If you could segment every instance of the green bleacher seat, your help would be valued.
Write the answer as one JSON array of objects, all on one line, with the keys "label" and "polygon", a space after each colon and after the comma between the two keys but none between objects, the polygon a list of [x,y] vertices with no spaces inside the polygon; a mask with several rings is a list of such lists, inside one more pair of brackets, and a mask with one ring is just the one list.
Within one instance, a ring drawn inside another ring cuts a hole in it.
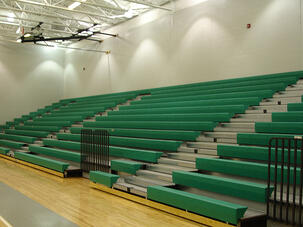
[{"label": "green bleacher seat", "polygon": [[119,147],[110,146],[109,148],[110,156],[118,157],[123,158],[131,159],[141,161],[149,162],[153,163],[157,163],[159,158],[161,157],[163,153],[162,152],[146,150],[129,148]]},{"label": "green bleacher seat", "polygon": [[71,121],[33,121],[31,122],[24,122],[24,125],[27,126],[54,126],[69,127],[73,124],[72,123]]},{"label": "green bleacher seat", "polygon": [[211,100],[185,101],[175,102],[163,103],[147,104],[137,105],[121,106],[120,108],[121,110],[136,109],[157,108],[178,107],[184,107],[189,106],[193,107],[198,106],[208,106],[229,105],[236,105],[241,104],[250,106],[254,105],[258,105],[262,98],[256,97],[250,97],[246,98],[241,98],[221,99]]},{"label": "green bleacher seat", "polygon": [[152,91],[157,91],[157,92],[161,91],[174,90],[179,90],[185,88],[191,88],[197,87],[202,88],[203,86],[206,87],[212,87],[217,86],[217,88],[223,88],[233,86],[244,86],[254,84],[254,85],[263,84],[278,83],[276,82],[282,81],[287,83],[291,83],[294,78],[296,80],[302,77],[302,72],[298,71],[298,72],[290,72],[285,73],[268,75],[258,76],[253,76],[230,79],[212,81],[196,83],[180,85],[171,86],[167,87],[163,87],[152,89]]},{"label": "green bleacher seat", "polygon": [[287,106],[287,110],[290,111],[303,111],[303,103],[288,103]]},{"label": "green bleacher seat", "polygon": [[[147,150],[137,149],[122,147],[120,147],[110,146],[109,149],[110,156],[112,156],[131,159],[144,161],[156,163],[163,153],[161,152]],[[77,142],[73,142],[67,141],[48,139],[44,139],[43,142],[44,145],[47,146],[55,147],[65,149],[77,151],[81,151],[81,143]]]},{"label": "green bleacher seat", "polygon": [[204,131],[212,131],[217,125],[217,123],[213,122],[178,122],[152,121],[154,122],[146,121],[99,121],[97,122],[84,122],[83,125],[84,127],[101,128],[120,128],[141,129],[151,129],[172,130],[183,130]]},{"label": "green bleacher seat", "polygon": [[43,139],[43,144],[46,146],[62,148],[64,149],[77,151],[81,151],[81,143],[77,142],[65,141],[61,140],[49,139]]},{"label": "green bleacher seat", "polygon": [[161,98],[176,97],[176,93],[178,96],[182,96],[203,95],[218,94],[223,93],[242,92],[255,91],[264,90],[268,90],[279,91],[284,90],[287,85],[288,84],[280,83],[276,83],[272,84],[269,84],[252,86],[248,86],[225,88],[213,89],[209,90],[197,88],[196,90],[190,89],[186,91],[180,92],[181,91],[175,92],[166,92],[155,94],[154,92],[150,92],[153,94],[151,96],[154,98]]},{"label": "green bleacher seat", "polygon": [[290,112],[276,112],[272,113],[272,122],[303,122],[303,111],[294,111]]},{"label": "green bleacher seat", "polygon": [[[197,173],[181,171],[173,171],[173,182],[176,184],[197,188],[203,190],[214,192],[221,194],[229,195],[234,197],[238,197],[249,200],[260,202],[266,202],[267,198],[268,188],[266,184],[261,184],[227,178]],[[273,190],[273,187],[270,187],[270,194]]]},{"label": "green bleacher seat", "polygon": [[137,162],[124,160],[111,160],[111,170],[122,172],[125,172],[131,174],[136,174],[136,173],[142,166],[142,164]]},{"label": "green bleacher seat", "polygon": [[96,121],[197,121],[195,122],[203,121],[224,122],[229,122],[230,118],[234,115],[233,114],[225,113],[202,113],[198,114],[156,114],[134,115],[120,115],[102,116],[96,117]]},{"label": "green bleacher seat", "polygon": [[[268,161],[268,156],[269,148],[265,147],[248,146],[226,145],[220,145],[220,143],[217,147],[217,155],[222,157],[233,158],[247,159],[251,160]],[[278,148],[278,161],[281,162],[282,158],[282,150]],[[271,161],[275,161],[275,148],[272,148],[271,157]],[[295,151],[291,150],[290,162],[294,164],[294,152]],[[287,149],[285,149],[284,157],[284,161],[285,163],[288,159],[288,154]],[[297,163],[300,163],[301,153],[298,149],[297,154]]]},{"label": "green bleacher seat", "polygon": [[[179,131],[159,130],[155,130],[133,129],[123,129],[117,128],[115,129],[109,128],[108,131],[111,136],[118,136],[133,137],[140,138],[161,139],[173,140],[190,141],[195,141],[196,139],[200,134],[200,132],[196,131]],[[76,134],[80,134],[82,129],[89,129],[93,130],[96,128],[89,128],[83,127],[85,128],[77,127],[71,127],[70,132]]]},{"label": "green bleacher seat", "polygon": [[86,117],[78,116],[73,116],[57,117],[48,116],[44,116],[41,118],[37,118],[33,120],[36,121],[50,121],[48,122],[55,121],[60,122],[64,121],[66,122],[70,122],[74,123],[75,122],[79,122],[83,121]]},{"label": "green bleacher seat", "polygon": [[0,139],[10,140],[23,142],[26,143],[33,143],[38,139],[34,137],[22,136],[18,135],[2,134],[0,132]]},{"label": "green bleacher seat", "polygon": [[[110,136],[109,139],[109,144],[115,146],[132,147],[149,149],[158,150],[175,151],[179,148],[182,143],[183,142],[178,141],[166,140],[144,139],[139,138],[123,137]],[[81,142],[81,136],[79,135],[67,134],[57,134],[57,138],[65,140],[65,139],[73,141]],[[70,143],[67,141],[59,141],[57,142],[66,143]]]},{"label": "green bleacher seat", "polygon": [[218,220],[234,224],[236,225],[241,217],[242,218],[248,207],[215,199],[200,195],[193,194],[188,192],[178,190],[161,186],[149,186],[147,189],[147,198],[152,200],[172,206],[198,214],[212,218],[218,219]]},{"label": "green bleacher seat", "polygon": [[[243,145],[249,145],[268,146],[269,144],[269,142],[271,138],[287,138],[292,139],[297,136],[301,136],[303,135],[285,134],[280,134],[252,133],[238,133],[237,136],[237,143]],[[285,140],[284,145],[284,146],[288,147],[288,140]],[[282,141],[280,140],[279,139],[278,146],[282,146]],[[294,146],[294,142],[292,140],[291,145],[292,148]],[[275,145],[275,141],[274,142],[273,140],[272,145]],[[300,146],[300,141],[298,141],[298,146]]]},{"label": "green bleacher seat", "polygon": [[226,93],[218,94],[206,95],[202,95],[182,96],[178,96],[176,93],[176,97],[162,98],[151,98],[154,96],[148,96],[142,97],[142,99],[137,101],[133,101],[132,100],[131,105],[138,105],[150,103],[164,103],[182,101],[204,100],[211,100],[222,99],[244,97],[257,97],[268,98],[272,97],[275,92],[272,90],[263,90],[259,91],[240,92]]},{"label": "green bleacher seat", "polygon": [[35,155],[24,153],[19,152],[15,152],[15,156],[13,156],[17,159],[35,164],[41,166],[54,170],[59,172],[63,172],[70,166],[68,165],[70,164],[59,161],[58,161]]},{"label": "green bleacher seat", "polygon": [[73,112],[59,113],[53,112],[50,114],[45,114],[41,116],[46,117],[71,117],[75,116],[78,117],[76,116],[83,117],[90,117],[94,116],[97,112],[98,111],[85,111],[83,112]]},{"label": "green bleacher seat", "polygon": [[71,110],[72,109],[64,109],[60,108],[62,109],[52,111],[51,114],[58,113],[62,113],[79,112],[93,112],[98,113],[103,112],[108,108],[102,107],[90,107],[88,108],[75,108]]},{"label": "green bleacher seat", "polygon": [[21,130],[16,130],[9,129],[5,130],[5,132],[6,134],[19,135],[34,137],[42,138],[46,137],[50,134],[49,132],[41,131]]},{"label": "green bleacher seat", "polygon": [[1,147],[0,148],[0,154],[4,155],[8,155],[6,154],[11,151],[10,150],[9,148]]},{"label": "green bleacher seat", "polygon": [[[253,178],[264,180],[267,180],[268,172],[268,165],[259,163],[240,161],[222,159],[202,158],[196,158],[196,168],[202,170],[206,171],[217,172],[227,174],[238,176]],[[278,166],[277,177],[277,182],[281,182],[281,168],[282,167]],[[293,183],[293,178],[294,170],[292,166],[290,169],[290,183]],[[300,182],[299,175],[300,177],[300,170],[298,167],[296,170],[297,182]],[[274,164],[271,167],[271,181],[274,177]],[[283,175],[284,182],[286,182],[287,178],[286,174]],[[287,167],[284,165],[284,171],[287,172]]]},{"label": "green bleacher seat", "polygon": [[29,150],[34,153],[42,154],[44,155],[53,157],[65,160],[68,160],[80,163],[81,161],[81,154],[76,152],[67,151],[53,148],[43,147],[32,145],[30,147],[29,145]]},{"label": "green bleacher seat", "polygon": [[239,113],[244,113],[248,106],[244,105],[221,105],[223,106],[193,107],[180,107],[162,108],[140,109],[132,109],[126,110],[112,111],[108,112],[108,116],[115,115],[125,115],[156,114],[184,114],[205,113],[231,113],[235,114],[236,113],[241,114]]},{"label": "green bleacher seat", "polygon": [[112,187],[113,184],[116,183],[120,176],[112,174],[99,171],[90,171],[89,176],[90,181],[104,185],[108,187]]},{"label": "green bleacher seat", "polygon": [[38,131],[53,132],[57,132],[63,127],[53,126],[15,126],[15,129],[20,130],[27,130],[25,131],[29,130]]},{"label": "green bleacher seat", "polygon": [[97,109],[108,108],[116,106],[118,104],[115,102],[112,102],[108,103],[99,104],[91,105],[84,105],[86,104],[82,105],[73,106],[71,105],[62,107],[62,108],[59,109],[61,110],[71,110],[69,111],[80,109],[90,109],[88,108]]},{"label": "green bleacher seat", "polygon": [[255,131],[259,133],[284,133],[295,134],[299,134],[303,133],[303,122],[256,122],[255,125]]},{"label": "green bleacher seat", "polygon": [[0,145],[5,146],[10,148],[21,149],[25,144],[26,143],[17,142],[6,140],[0,140]]},{"label": "green bleacher seat", "polygon": [[[202,90],[210,91],[215,90],[224,90],[232,88],[236,89],[241,88],[245,88],[245,87],[249,88],[253,86],[256,87],[266,84],[270,87],[273,84],[281,83],[285,84],[285,88],[288,85],[296,83],[297,79],[295,77],[291,77],[289,78],[282,78],[269,80],[257,81],[251,81],[243,83],[239,82],[223,84],[210,85],[206,85],[193,87],[184,88],[172,89],[161,90],[163,91],[152,90],[151,93],[152,95],[163,94],[163,93],[167,94],[171,93],[184,92]],[[267,87],[263,90],[268,89]],[[238,90],[234,90],[235,92]]]}]

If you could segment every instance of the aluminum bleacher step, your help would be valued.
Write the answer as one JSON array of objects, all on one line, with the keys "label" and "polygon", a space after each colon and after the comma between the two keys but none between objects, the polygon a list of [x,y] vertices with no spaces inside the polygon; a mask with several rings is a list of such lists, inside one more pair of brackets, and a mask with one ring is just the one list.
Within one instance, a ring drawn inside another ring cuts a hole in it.
[{"label": "aluminum bleacher step", "polygon": [[196,169],[194,168],[189,168],[177,166],[170,165],[164,164],[149,164],[148,166],[147,164],[147,169],[150,170],[159,172],[164,173],[170,174],[173,173],[171,172],[175,170],[192,171],[196,171]]},{"label": "aluminum bleacher step", "polygon": [[136,173],[137,176],[139,176],[151,178],[158,180],[170,182],[172,182],[172,176],[171,174],[167,174],[153,171],[147,170],[138,170]]},{"label": "aluminum bleacher step", "polygon": [[195,162],[191,161],[182,160],[169,158],[165,158],[161,157],[162,158],[158,159],[158,163],[161,164],[166,164],[179,166],[184,167],[191,168],[195,168]]},{"label": "aluminum bleacher step", "polygon": [[212,157],[214,158],[218,158],[218,156],[213,155],[209,155],[197,153],[177,152],[179,153],[168,153],[168,158],[177,159],[186,161],[190,161],[195,162],[196,160],[196,158],[208,158]]}]

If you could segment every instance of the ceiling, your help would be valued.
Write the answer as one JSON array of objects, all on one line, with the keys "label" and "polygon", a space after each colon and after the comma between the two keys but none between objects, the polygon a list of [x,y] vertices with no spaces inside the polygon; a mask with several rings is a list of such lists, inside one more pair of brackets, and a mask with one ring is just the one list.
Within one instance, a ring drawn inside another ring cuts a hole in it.
[{"label": "ceiling", "polygon": [[[172,11],[166,4],[172,0],[0,0],[0,36],[2,40],[13,41],[17,41],[19,37],[32,31],[32,28],[43,22],[38,32],[42,33],[44,37],[62,37],[71,36],[78,33],[80,29],[86,29],[94,26],[93,31],[103,31],[106,29],[130,19],[148,10],[155,8]],[[65,41],[60,40],[60,45],[69,45],[76,41],[67,40]],[[103,40],[104,36],[95,33],[92,38],[96,40]]]}]

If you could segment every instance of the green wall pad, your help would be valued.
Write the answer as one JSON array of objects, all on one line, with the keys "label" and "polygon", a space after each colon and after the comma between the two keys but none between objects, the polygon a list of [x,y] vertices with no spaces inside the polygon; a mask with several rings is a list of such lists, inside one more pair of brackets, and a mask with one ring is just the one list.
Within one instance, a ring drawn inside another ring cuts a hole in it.
[{"label": "green wall pad", "polygon": [[57,149],[44,147],[36,146],[33,145],[28,147],[31,152],[45,155],[54,157],[65,160],[68,160],[80,163],[81,161],[81,157],[80,153],[73,152]]},{"label": "green wall pad", "polygon": [[0,134],[0,139],[4,139],[9,140],[18,141],[26,143],[33,143],[38,139],[34,137],[22,136],[16,135],[4,134]]},{"label": "green wall pad", "polygon": [[237,98],[223,99],[211,100],[183,101],[177,102],[161,103],[149,104],[135,105],[121,106],[119,109],[123,110],[134,109],[159,108],[178,107],[183,107],[208,106],[229,105],[239,105],[239,104],[251,106],[252,105],[258,105],[262,98],[256,97],[249,97],[247,98]]},{"label": "green wall pad", "polygon": [[244,105],[223,105],[221,106],[200,107],[184,107],[164,108],[146,109],[142,109],[126,110],[112,111],[108,112],[109,117],[110,116],[115,115],[130,115],[151,114],[180,114],[201,113],[231,113],[244,113],[248,106]]},{"label": "green wall pad", "polygon": [[294,111],[290,112],[276,112],[272,113],[272,122],[303,122],[303,111]]},{"label": "green wall pad", "polygon": [[142,166],[143,165],[137,162],[122,160],[111,160],[111,170],[119,171],[121,172],[125,172],[131,174],[136,174],[136,173]]},{"label": "green wall pad", "polygon": [[9,129],[5,130],[5,132],[6,134],[19,135],[34,137],[37,137],[42,138],[46,137],[50,134],[49,132],[37,131],[32,131],[28,130],[30,131],[24,130],[12,130]]},{"label": "green wall pad", "polygon": [[119,178],[119,176],[117,175],[107,173],[98,171],[90,171],[89,176],[90,181],[104,185],[111,188],[114,183],[116,183]]},{"label": "green wall pad", "polygon": [[25,143],[17,142],[10,141],[6,140],[0,140],[0,145],[8,147],[17,149],[21,149],[21,147],[25,145]]},{"label": "green wall pad", "polygon": [[183,130],[204,131],[211,131],[216,127],[217,123],[213,122],[166,122],[160,121],[162,122],[156,121],[152,122],[148,121],[138,121],[140,122],[134,121],[100,121],[96,122],[84,122],[83,125],[84,127],[103,128],[120,128],[141,129],[151,129],[172,130]]},{"label": "green wall pad", "polygon": [[0,147],[0,154],[5,155],[9,152],[10,152],[10,149],[8,148]]},{"label": "green wall pad", "polygon": [[[238,144],[249,145],[268,146],[269,144],[269,140],[272,138],[288,138],[292,139],[296,136],[301,136],[303,135],[299,135],[279,134],[275,134],[255,133],[238,133],[237,136],[237,142]],[[287,147],[288,147],[288,140],[285,140],[284,146]],[[283,141],[279,140],[278,146],[282,146],[282,142]],[[294,143],[292,140],[291,145],[291,147],[294,147]],[[299,140],[298,142],[298,146],[302,145],[301,144]],[[273,140],[272,145],[276,146],[275,145],[275,142]]]},{"label": "green wall pad", "polygon": [[[266,202],[267,195],[268,189],[267,185],[263,184],[259,184],[250,182],[237,180],[233,179],[214,176],[190,172],[180,171],[173,171],[173,182],[177,184],[200,189],[214,192],[227,195],[255,201],[260,202]],[[270,188],[270,194],[273,190],[273,187]]]},{"label": "green wall pad", "polygon": [[149,186],[147,190],[147,195],[148,199],[152,200],[172,206],[192,212],[222,221],[234,224],[236,225],[241,217],[242,218],[248,207],[219,200],[214,199],[204,196],[190,193],[160,186]]},{"label": "green wall pad", "polygon": [[303,122],[256,122],[255,125],[255,131],[261,133],[285,133],[298,134],[303,133]]},{"label": "green wall pad", "polygon": [[[255,178],[258,179],[267,180],[268,170],[268,165],[264,164],[249,162],[220,159],[202,158],[196,158],[196,169],[202,170],[227,174],[245,177]],[[281,168],[282,167],[278,166],[277,177],[277,182],[281,182]],[[296,170],[296,183],[300,182],[300,170],[298,167]],[[293,183],[294,170],[292,166],[290,169],[290,183]],[[271,166],[271,180],[275,179],[274,178],[274,165]],[[286,174],[283,175],[284,183],[288,179]],[[284,173],[288,172],[287,171],[287,167],[285,165],[284,169]]]},{"label": "green wall pad", "polygon": [[96,117],[96,121],[186,121],[194,121],[198,122],[203,121],[224,122],[229,122],[230,118],[234,115],[233,114],[227,113],[203,113],[201,114],[156,114],[134,115],[120,115],[102,116]]},{"label": "green wall pad", "polygon": [[[166,131],[160,130],[155,130],[133,129],[122,129],[118,128],[114,129],[113,128],[109,128],[105,130],[107,130],[111,136],[115,136],[134,137],[140,138],[161,139],[173,140],[190,141],[195,141],[196,139],[200,134],[200,132],[196,131],[174,131],[164,130]],[[70,129],[71,133],[76,134],[80,134],[82,129],[95,129],[93,128],[85,128],[75,127]],[[105,129],[103,128],[99,128],[103,130]]]},{"label": "green wall pad", "polygon": [[63,173],[69,166],[69,164],[67,163],[62,162],[46,158],[37,156],[38,155],[33,155],[19,152],[15,152],[15,158],[41,166]]}]

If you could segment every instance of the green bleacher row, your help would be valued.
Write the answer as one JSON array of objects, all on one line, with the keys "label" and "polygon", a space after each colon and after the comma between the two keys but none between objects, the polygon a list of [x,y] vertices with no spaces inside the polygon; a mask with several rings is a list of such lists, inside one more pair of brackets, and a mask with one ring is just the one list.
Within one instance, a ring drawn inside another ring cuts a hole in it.
[{"label": "green bleacher row", "polygon": [[[210,198],[205,196],[193,194],[187,192],[161,186],[149,186],[147,189],[147,197],[148,199],[162,203],[191,212],[205,216],[234,224],[237,224],[238,220],[242,217],[247,209],[247,207],[232,203]],[[96,171],[90,171],[90,181],[97,183],[102,184],[108,187],[112,187],[114,183],[116,183],[119,178],[118,175]]]},{"label": "green bleacher row", "polygon": [[218,85],[222,86],[225,84],[229,84],[247,82],[257,81],[277,79],[281,79],[289,77],[292,77],[297,79],[302,78],[302,71],[297,71],[293,72],[289,72],[273,74],[261,75],[238,78],[221,80],[205,82],[188,84],[182,85],[171,86],[167,87],[163,87],[152,89],[155,92],[160,92],[164,93],[169,90],[176,90],[186,88],[192,88],[197,87]]}]

